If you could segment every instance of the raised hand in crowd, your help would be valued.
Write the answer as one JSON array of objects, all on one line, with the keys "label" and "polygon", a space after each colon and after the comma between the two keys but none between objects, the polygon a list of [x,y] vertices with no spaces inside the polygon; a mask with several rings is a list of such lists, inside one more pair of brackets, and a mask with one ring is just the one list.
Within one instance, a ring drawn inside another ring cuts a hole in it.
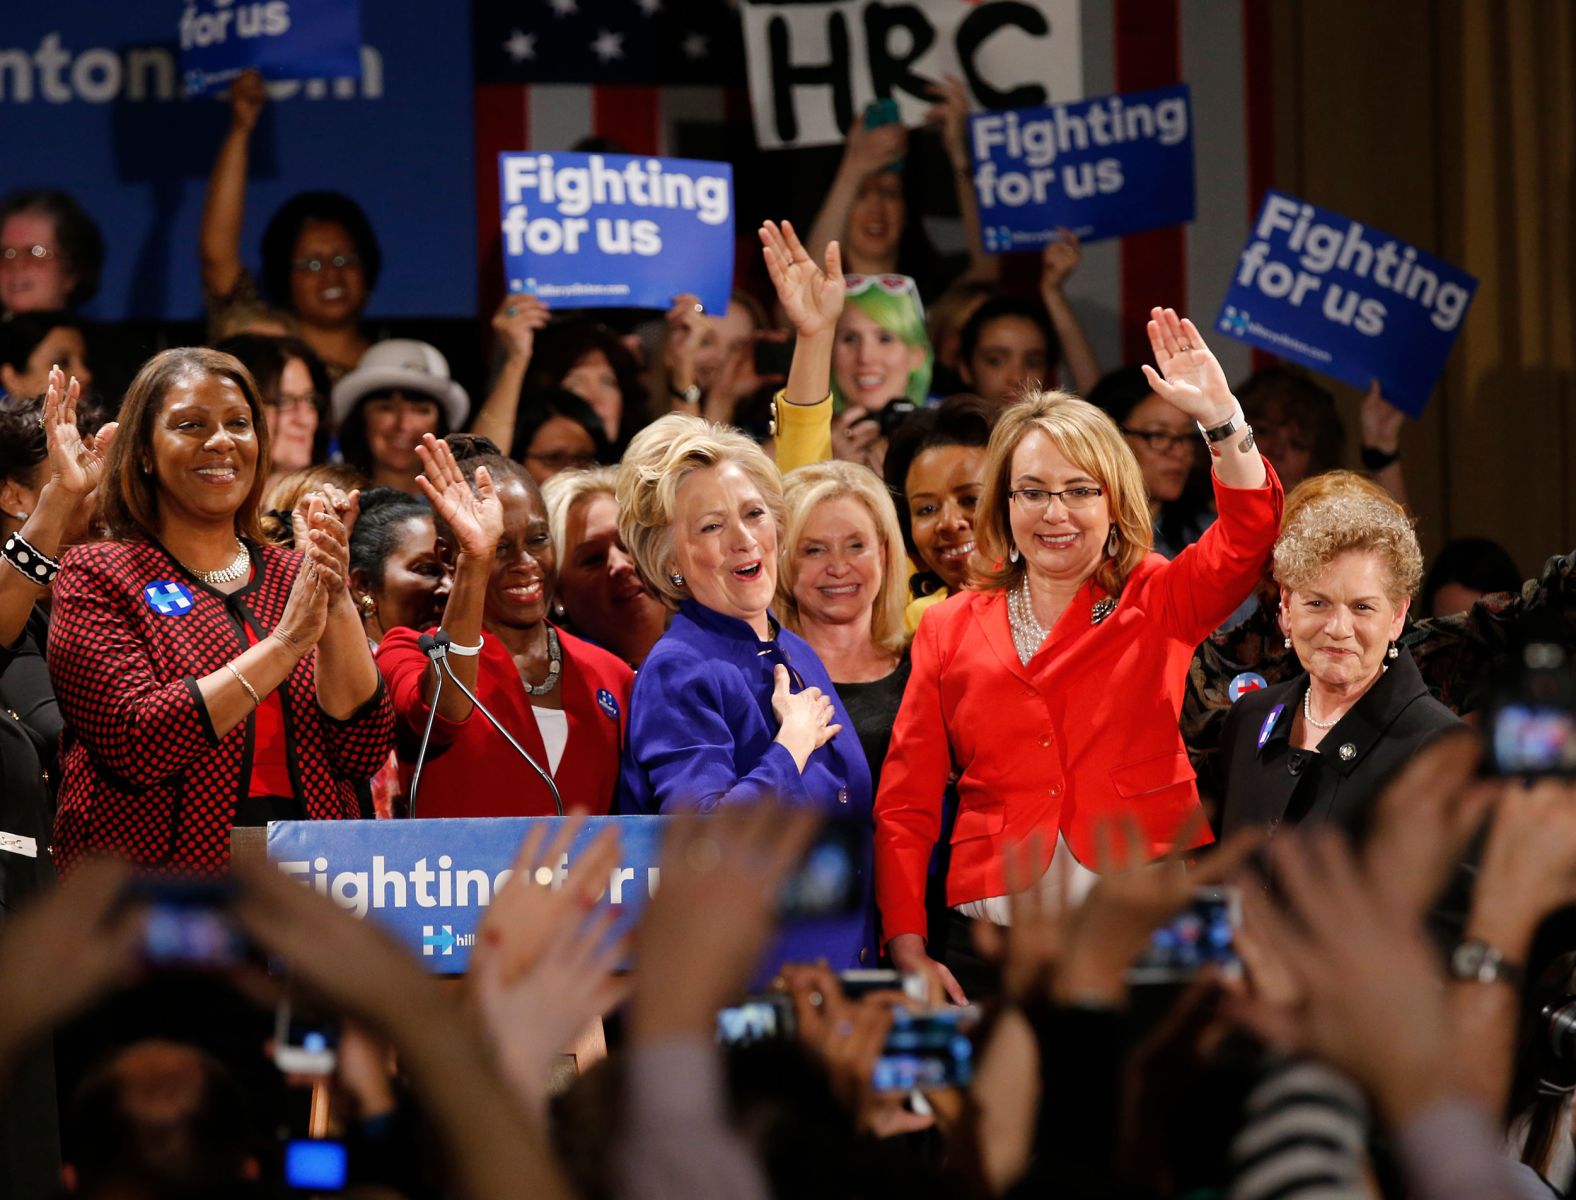
[{"label": "raised hand in crowd", "polygon": [[229,93],[231,121],[210,175],[199,235],[199,253],[204,291],[213,296],[227,297],[238,287],[243,271],[240,249],[251,138],[268,98],[265,84],[257,70],[245,71],[232,82]]},{"label": "raised hand in crowd", "polygon": [[[484,467],[478,469],[474,490],[460,469],[449,444],[428,433],[415,448],[424,472],[416,477],[417,485],[433,507],[441,530],[447,527],[446,543],[452,536],[448,549],[453,556],[451,587],[440,624],[455,643],[465,646],[481,645],[484,603],[498,545],[504,531],[503,507],[490,472]],[[471,710],[471,703],[457,688],[447,687],[440,696],[439,711],[447,720],[463,721]],[[478,655],[451,656],[448,667],[474,691],[480,662]],[[437,668],[429,668],[429,692],[437,683]]]},{"label": "raised hand in crowd", "polygon": [[1401,436],[1408,416],[1385,398],[1379,380],[1373,379],[1360,405],[1359,422],[1363,465],[1371,474],[1375,482],[1385,489],[1398,504],[1406,506],[1408,502],[1400,460]]},{"label": "raised hand in crowd", "polygon": [[344,492],[327,484],[324,491],[309,493],[291,520],[297,529],[297,546],[303,550],[306,560],[301,574],[308,577],[313,590],[307,601],[301,633],[287,623],[296,595],[294,587],[281,625],[297,638],[297,650],[303,654],[308,643],[318,647],[314,670],[319,706],[332,718],[345,720],[372,696],[378,688],[377,669],[366,649],[365,634],[349,592],[349,532],[359,512],[359,491]]},{"label": "raised hand in crowd", "polygon": [[941,82],[931,84],[927,90],[936,101],[924,116],[926,124],[935,128],[938,133],[952,173],[969,257],[969,267],[963,278],[983,282],[994,282],[999,279],[1001,257],[985,251],[981,231],[977,196],[972,185],[972,158],[968,142],[968,122],[971,106],[967,89],[961,78],[948,74]]},{"label": "raised hand in crowd", "polygon": [[1087,397],[1101,377],[1098,359],[1085,331],[1070,305],[1065,293],[1065,285],[1082,263],[1081,244],[1076,234],[1068,228],[1058,228],[1054,239],[1048,242],[1041,253],[1040,295],[1061,344],[1063,360],[1069,375],[1072,389]]},{"label": "raised hand in crowd", "polygon": [[707,317],[697,295],[686,292],[676,296],[665,317],[668,332],[667,349],[670,373],[670,389],[674,396],[674,411],[691,411],[679,397],[698,385],[696,363],[708,330]]},{"label": "raised hand in crowd", "polygon": [[811,844],[819,818],[811,811],[760,804],[726,808],[708,817],[680,816],[668,825],[661,857],[661,886],[649,904],[640,929],[629,1018],[627,1138],[622,1150],[623,1196],[656,1200],[764,1197],[764,1176],[747,1147],[729,1130],[723,1108],[721,1065],[714,1043],[717,1009],[734,999],[757,964],[774,927],[776,900],[783,884]]},{"label": "raised hand in crowd", "polygon": [[[861,113],[849,125],[841,161],[810,229],[808,243],[814,256],[821,259],[834,241],[846,239],[848,223],[856,201],[869,180],[905,158],[908,148],[908,130],[898,121],[869,129]],[[854,271],[872,273],[895,268],[895,263],[858,262],[849,264]]]},{"label": "raised hand in crowd", "polygon": [[103,995],[133,983],[140,972],[144,914],[138,906],[126,903],[126,889],[132,877],[131,868],[119,860],[105,858],[83,864],[66,883],[43,894],[19,915],[8,915],[0,942],[0,1086],[4,1083],[19,1055],[38,1039],[85,1010]]},{"label": "raised hand in crowd", "polygon": [[913,1112],[905,1106],[905,1094],[875,1091],[875,1069],[898,1008],[913,1006],[900,991],[875,991],[855,999],[848,998],[837,975],[825,963],[784,965],[780,978],[792,1001],[796,1039],[825,1066],[835,1094],[842,1100],[860,1131],[879,1138],[927,1129],[935,1123],[934,1115]]},{"label": "raised hand in crowd", "polygon": [[[49,476],[17,536],[41,556],[57,558],[62,549],[85,536],[92,516],[97,487],[102,477],[107,453],[119,427],[115,422],[105,425],[96,436],[84,440],[77,426],[77,407],[82,389],[74,377],[68,379],[58,366],[52,367],[41,414],[48,450]],[[7,646],[14,644],[39,597],[41,585],[22,570],[0,569],[0,645]]]},{"label": "raised hand in crowd", "polygon": [[500,303],[490,322],[502,357],[496,377],[484,401],[472,420],[471,432],[489,439],[499,446],[507,448],[512,445],[521,396],[534,352],[536,335],[548,325],[551,314],[545,301],[530,293],[509,293]]},{"label": "raised hand in crowd", "polygon": [[618,829],[607,825],[573,861],[557,887],[559,865],[583,825],[583,818],[561,823],[549,841],[542,824],[534,825],[524,838],[507,884],[496,893],[479,927],[466,980],[467,993],[509,1084],[532,1115],[545,1120],[551,1069],[577,1038],[622,1000],[627,984],[613,973],[624,947],[607,935],[616,912],[594,908],[620,858]]},{"label": "raised hand in crowd", "polygon": [[321,1005],[354,1020],[392,1046],[423,1107],[446,1147],[454,1181],[461,1194],[477,1199],[520,1195],[565,1196],[569,1194],[547,1147],[544,1132],[519,1106],[484,1044],[434,978],[374,923],[357,920],[324,897],[284,876],[271,863],[237,860],[234,871],[241,886],[233,907],[245,931],[258,946],[288,968],[292,984]]},{"label": "raised hand in crowd", "polygon": [[1403,914],[1420,921],[1446,889],[1472,837],[1482,825],[1499,789],[1496,783],[1479,779],[1476,768],[1481,757],[1480,739],[1470,731],[1462,730],[1443,736],[1417,754],[1384,789],[1375,805],[1373,823],[1361,850],[1365,869],[1383,902]]},{"label": "raised hand in crowd", "polygon": [[1254,489],[1264,486],[1267,471],[1249,433],[1241,409],[1219,363],[1190,319],[1180,318],[1173,308],[1153,308],[1147,330],[1158,370],[1143,363],[1143,372],[1153,392],[1212,432],[1233,421],[1236,429],[1211,443],[1214,473],[1224,484],[1235,488]]},{"label": "raised hand in crowd", "polygon": [[1521,1013],[1520,989],[1505,982],[1525,974],[1536,931],[1548,916],[1576,902],[1576,783],[1547,777],[1530,784],[1502,781],[1481,785],[1498,793],[1494,815],[1475,880],[1471,909],[1457,956],[1450,998],[1456,1080],[1491,1112],[1503,1110],[1510,1087]]},{"label": "raised hand in crowd", "polygon": [[784,311],[797,333],[785,396],[789,403],[808,406],[822,403],[829,396],[832,352],[837,321],[843,309],[845,290],[841,252],[835,239],[826,247],[824,271],[806,251],[790,223],[766,221],[759,230],[764,260]]}]

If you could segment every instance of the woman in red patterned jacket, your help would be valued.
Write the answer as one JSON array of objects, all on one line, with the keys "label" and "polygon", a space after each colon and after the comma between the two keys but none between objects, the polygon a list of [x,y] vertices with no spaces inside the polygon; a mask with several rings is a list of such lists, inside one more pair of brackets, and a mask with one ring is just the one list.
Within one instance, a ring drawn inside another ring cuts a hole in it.
[{"label": "woman in red patterned jacket", "polygon": [[210,349],[164,351],[146,363],[128,390],[99,501],[110,539],[67,552],[55,583],[48,661],[68,730],[53,851],[62,871],[86,854],[113,853],[139,864],[198,874],[219,874],[227,867],[230,828],[281,819],[357,817],[354,780],[370,775],[386,758],[393,741],[393,716],[346,587],[348,536],[357,497],[308,497],[297,552],[263,544],[256,524],[268,469],[268,438],[256,385],[238,360]]}]

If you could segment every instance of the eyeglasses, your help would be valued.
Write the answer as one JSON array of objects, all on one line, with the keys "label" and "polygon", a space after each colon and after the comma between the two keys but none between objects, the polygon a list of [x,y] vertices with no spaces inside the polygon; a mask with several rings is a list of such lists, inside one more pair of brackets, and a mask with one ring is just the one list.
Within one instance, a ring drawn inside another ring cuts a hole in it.
[{"label": "eyeglasses", "polygon": [[540,453],[527,453],[525,457],[542,464],[550,470],[555,472],[577,468],[589,468],[597,465],[596,456],[591,454],[563,451],[553,451]]},{"label": "eyeglasses", "polygon": [[1098,486],[1079,486],[1060,491],[1032,488],[1012,489],[1007,496],[1025,512],[1032,514],[1044,513],[1052,499],[1059,499],[1065,508],[1073,510],[1091,507],[1103,494],[1103,488]]},{"label": "eyeglasses", "polygon": [[1122,431],[1125,435],[1139,439],[1152,451],[1162,453],[1187,447],[1193,442],[1194,434],[1174,434],[1159,430],[1144,430],[1122,427]]},{"label": "eyeglasses", "polygon": [[19,246],[6,246],[0,249],[0,259],[6,262],[14,262],[20,260],[27,262],[46,262],[58,260],[62,255],[41,244]]},{"label": "eyeglasses", "polygon": [[265,398],[265,403],[284,413],[288,413],[300,408],[317,410],[322,404],[322,397],[314,392],[294,394],[280,393],[277,399],[271,400]]},{"label": "eyeglasses", "polygon": [[293,269],[316,274],[322,272],[328,265],[340,270],[360,267],[362,263],[361,257],[355,253],[346,255],[336,255],[329,259],[313,258],[294,260],[292,264]]}]

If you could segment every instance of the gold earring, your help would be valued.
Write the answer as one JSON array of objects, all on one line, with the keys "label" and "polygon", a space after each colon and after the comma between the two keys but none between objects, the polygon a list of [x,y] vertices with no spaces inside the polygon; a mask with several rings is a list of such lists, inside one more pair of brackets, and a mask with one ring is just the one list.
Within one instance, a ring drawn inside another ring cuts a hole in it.
[{"label": "gold earring", "polygon": [[358,598],[357,605],[364,619],[369,619],[376,613],[378,605],[376,599],[370,594],[363,594]]}]

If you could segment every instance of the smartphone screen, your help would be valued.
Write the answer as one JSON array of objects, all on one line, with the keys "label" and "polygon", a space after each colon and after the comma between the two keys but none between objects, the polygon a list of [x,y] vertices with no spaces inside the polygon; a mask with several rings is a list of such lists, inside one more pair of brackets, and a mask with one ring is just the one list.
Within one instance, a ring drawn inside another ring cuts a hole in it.
[{"label": "smartphone screen", "polygon": [[1499,704],[1491,711],[1488,735],[1490,766],[1494,773],[1507,776],[1571,775],[1576,772],[1576,714],[1565,707],[1528,702]]},{"label": "smartphone screen", "polygon": [[339,1141],[298,1139],[287,1142],[284,1151],[283,1174],[286,1187],[293,1190],[323,1193],[343,1191],[348,1180],[348,1154],[346,1146]]},{"label": "smartphone screen", "polygon": [[894,1011],[894,1022],[874,1069],[873,1087],[880,1092],[920,1091],[965,1086],[973,1079],[973,1045],[964,1027],[978,1017],[977,1013],[964,1009],[943,1009],[915,1012],[899,1009]]},{"label": "smartphone screen", "polygon": [[334,1020],[294,1009],[288,999],[280,1002],[276,1014],[273,1054],[274,1062],[281,1072],[288,1075],[330,1075],[336,1067],[339,1036],[338,1024]]},{"label": "smartphone screen", "polygon": [[721,1009],[718,1013],[717,1037],[718,1043],[727,1046],[745,1046],[790,1036],[792,1032],[791,1002],[784,996],[751,998],[736,1006]]},{"label": "smartphone screen", "polygon": [[1197,888],[1188,907],[1152,935],[1150,946],[1127,973],[1128,982],[1136,983],[1182,982],[1193,978],[1205,965],[1215,965],[1230,977],[1240,976],[1241,966],[1235,944],[1236,931],[1240,926],[1240,892],[1234,887]]},{"label": "smartphone screen", "polygon": [[146,879],[135,882],[131,894],[147,906],[142,951],[144,963],[156,969],[206,971],[223,970],[236,966],[245,959],[247,942],[229,907],[233,889],[226,883]]}]

